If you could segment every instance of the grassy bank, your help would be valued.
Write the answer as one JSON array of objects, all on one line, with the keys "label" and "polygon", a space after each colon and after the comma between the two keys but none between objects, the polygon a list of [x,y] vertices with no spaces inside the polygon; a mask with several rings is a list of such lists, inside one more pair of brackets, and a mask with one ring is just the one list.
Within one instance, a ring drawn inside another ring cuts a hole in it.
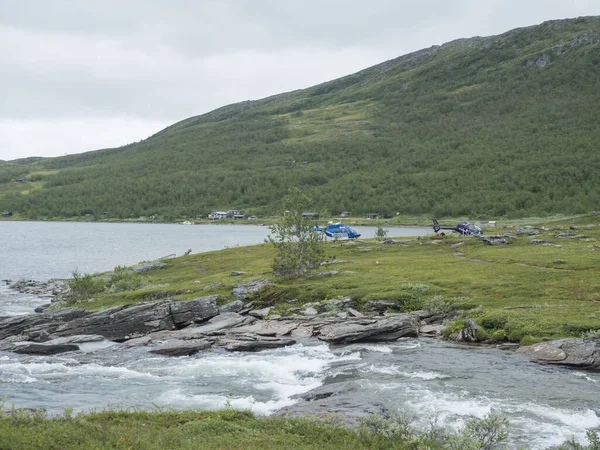
[{"label": "grassy bank", "polygon": [[[336,275],[294,279],[278,279],[273,277],[271,266],[274,254],[272,247],[266,244],[192,255],[165,260],[166,268],[135,275],[121,269],[111,274],[94,275],[86,280],[93,288],[74,305],[94,309],[100,309],[133,302],[171,298],[186,300],[212,294],[218,295],[220,304],[232,301],[231,291],[233,286],[257,279],[270,279],[275,282],[255,295],[254,304],[274,307],[273,313],[286,315],[292,309],[309,303],[351,296],[363,310],[371,300],[393,301],[398,311],[420,310],[434,297],[446,307],[463,311],[462,318],[471,318],[480,326],[481,338],[526,343],[552,338],[581,336],[600,329],[600,314],[598,308],[600,301],[600,215],[594,214],[572,219],[538,224],[546,228],[532,239],[548,241],[546,244],[531,244],[532,237],[516,234],[516,227],[493,230],[514,236],[507,245],[487,246],[479,238],[451,236],[414,239],[388,244],[372,239],[327,243],[327,253],[337,262],[323,267],[323,271],[337,270]],[[571,232],[571,237],[557,237],[558,232]],[[232,271],[244,273],[237,276],[230,276]]]}]

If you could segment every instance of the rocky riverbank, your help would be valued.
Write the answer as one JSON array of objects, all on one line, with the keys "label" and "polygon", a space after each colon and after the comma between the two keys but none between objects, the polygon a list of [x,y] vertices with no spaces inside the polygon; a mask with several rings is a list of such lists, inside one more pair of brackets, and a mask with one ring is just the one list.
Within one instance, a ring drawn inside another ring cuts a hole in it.
[{"label": "rocky riverbank", "polygon": [[[208,296],[189,301],[170,299],[119,306],[97,312],[79,308],[65,308],[47,311],[43,307],[38,314],[0,319],[0,350],[37,355],[46,355],[78,350],[77,343],[106,339],[119,343],[125,348],[144,346],[152,353],[175,356],[190,355],[212,347],[233,351],[255,351],[292,345],[297,337],[313,337],[332,344],[391,341],[406,337],[441,337],[442,322],[448,315],[434,315],[427,311],[417,311],[407,314],[386,312],[378,303],[370,305],[371,313],[358,312],[351,297],[310,304],[284,317],[272,313],[272,307],[255,308],[253,303],[246,301],[252,293],[264,285],[257,281],[246,285],[236,286],[235,294],[239,299],[223,306],[217,306],[217,296]],[[562,339],[519,348],[518,352],[539,363],[567,365],[583,369],[600,370],[600,346],[598,341],[581,339]],[[10,284],[11,288],[25,293],[60,298],[69,288],[63,280],[41,283],[28,280]],[[453,341],[476,342],[476,325],[467,319],[464,328],[449,336]],[[519,346],[512,344],[502,348],[515,348]]]}]

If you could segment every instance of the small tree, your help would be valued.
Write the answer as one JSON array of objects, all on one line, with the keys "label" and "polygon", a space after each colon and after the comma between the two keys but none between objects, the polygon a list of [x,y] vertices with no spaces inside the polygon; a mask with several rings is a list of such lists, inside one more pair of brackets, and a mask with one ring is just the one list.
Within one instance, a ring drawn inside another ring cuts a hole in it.
[{"label": "small tree", "polygon": [[384,229],[380,226],[379,225],[376,231],[375,236],[378,240],[383,240],[387,237],[388,233],[388,230]]},{"label": "small tree", "polygon": [[273,270],[276,275],[291,276],[299,276],[314,268],[319,267],[322,262],[327,260],[324,249],[325,237],[323,233],[314,229],[311,218],[303,216],[303,212],[309,211],[311,204],[311,198],[297,187],[289,188],[288,194],[282,200],[283,212],[280,217],[278,223],[270,227],[271,233],[267,240],[274,245],[277,251],[273,264]]}]

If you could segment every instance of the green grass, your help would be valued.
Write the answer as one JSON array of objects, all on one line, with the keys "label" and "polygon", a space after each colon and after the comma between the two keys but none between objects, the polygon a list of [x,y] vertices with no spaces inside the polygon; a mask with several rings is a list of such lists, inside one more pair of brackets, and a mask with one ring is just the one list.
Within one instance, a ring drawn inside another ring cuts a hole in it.
[{"label": "green grass", "polygon": [[334,449],[345,448],[368,449],[402,449],[407,447],[396,440],[379,437],[361,437],[356,432],[312,419],[269,418],[261,419],[248,412],[225,410],[221,411],[197,411],[143,412],[109,411],[77,416],[73,418],[58,418],[42,420],[25,420],[20,422],[10,417],[0,417],[0,448],[7,450],[28,449],[158,449],[290,449]]},{"label": "green grass", "polygon": [[[97,294],[95,302],[81,302],[80,307],[98,309],[133,302],[170,297],[186,300],[216,293],[221,304],[233,300],[231,290],[234,285],[263,278],[275,281],[253,298],[257,305],[272,305],[277,313],[285,314],[288,309],[312,302],[352,296],[363,309],[370,300],[386,300],[396,302],[398,310],[418,310],[433,297],[440,296],[456,309],[464,310],[463,317],[474,319],[489,336],[518,342],[524,339],[544,339],[579,336],[588,331],[600,329],[600,250],[593,246],[600,244],[600,215],[589,215],[575,220],[593,226],[571,231],[585,234],[585,239],[555,238],[556,232],[565,230],[544,231],[535,238],[556,243],[562,247],[531,245],[528,236],[520,236],[505,246],[486,246],[476,237],[459,238],[454,237],[415,239],[403,244],[383,244],[373,239],[326,243],[328,255],[344,262],[323,266],[323,271],[338,270],[338,275],[326,277],[279,279],[273,277],[271,266],[275,252],[272,246],[266,244],[192,255],[166,260],[166,268],[141,274],[140,290]],[[231,277],[230,271],[246,272],[245,276]],[[547,222],[546,227],[555,226],[557,222]],[[513,230],[508,228],[495,230],[500,232]]]}]

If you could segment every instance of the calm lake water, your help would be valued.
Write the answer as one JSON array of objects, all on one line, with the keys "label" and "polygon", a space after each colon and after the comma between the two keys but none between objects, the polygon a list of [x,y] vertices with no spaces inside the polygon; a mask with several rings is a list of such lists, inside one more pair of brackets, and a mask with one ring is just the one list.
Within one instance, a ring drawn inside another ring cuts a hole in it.
[{"label": "calm lake water", "polygon": [[[53,278],[68,278],[75,269],[85,273],[111,270],[117,265],[130,265],[140,261],[153,260],[172,254],[180,256],[190,248],[194,254],[231,247],[262,244],[270,232],[268,227],[255,225],[221,225],[213,224],[199,225],[124,223],[41,222],[30,222],[0,221],[0,279],[33,279],[41,281]],[[421,236],[432,233],[431,227],[389,227],[388,237]],[[366,238],[375,237],[376,227],[355,227]]]},{"label": "calm lake water", "polygon": [[[509,351],[462,345],[430,339],[412,339],[376,344],[329,345],[314,339],[301,339],[295,346],[253,353],[227,353],[213,349],[190,357],[172,358],[149,354],[145,348],[125,350],[112,342],[83,344],[80,351],[49,357],[37,357],[0,352],[0,398],[7,396],[10,403],[24,407],[44,407],[52,414],[60,414],[66,405],[80,411],[109,408],[140,408],[152,410],[156,406],[175,408],[221,408],[226,405],[267,415],[296,402],[292,396],[323,385],[344,381],[357,382],[361,389],[342,395],[345,407],[361,410],[376,403],[417,416],[416,426],[427,426],[429,416],[437,415],[439,424],[454,430],[463,425],[470,415],[482,417],[493,409],[505,413],[511,422],[510,449],[523,445],[535,449],[549,448],[573,437],[583,444],[586,430],[600,427],[600,374],[533,364]],[[75,268],[83,272],[106,271],[116,266],[154,259],[174,253],[179,256],[189,249],[194,253],[236,246],[262,243],[269,231],[267,227],[253,226],[68,223],[0,222],[0,279],[43,279],[68,277]],[[12,292],[0,283],[0,314],[23,314],[39,303],[48,300]],[[430,229],[390,229],[390,236],[405,236],[429,233]],[[361,228],[364,237],[374,236],[375,228]]]}]

